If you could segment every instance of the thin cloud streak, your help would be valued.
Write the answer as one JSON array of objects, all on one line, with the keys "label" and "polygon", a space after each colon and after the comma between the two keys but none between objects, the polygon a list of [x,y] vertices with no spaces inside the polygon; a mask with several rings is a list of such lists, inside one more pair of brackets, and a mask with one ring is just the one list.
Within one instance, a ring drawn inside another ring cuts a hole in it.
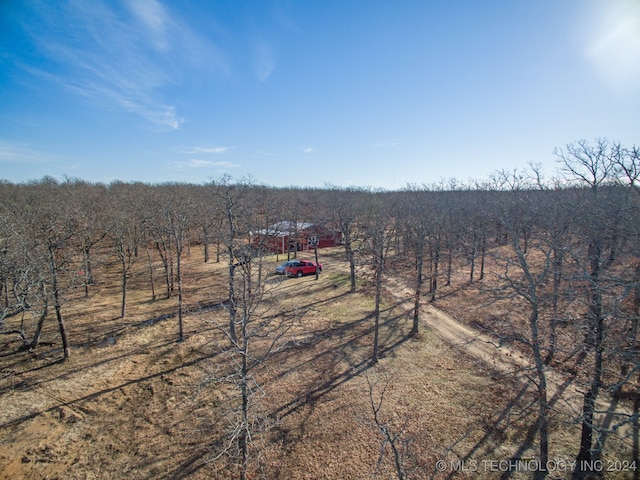
[{"label": "thin cloud streak", "polygon": [[187,161],[181,161],[171,164],[175,167],[180,169],[205,168],[213,167],[220,168],[238,168],[242,166],[231,162],[225,161],[211,161],[199,159],[191,159]]},{"label": "thin cloud streak", "polygon": [[27,145],[12,143],[0,140],[0,162],[7,163],[32,164],[37,163],[49,163],[55,159],[51,156],[37,151]]},{"label": "thin cloud streak", "polygon": [[224,153],[228,151],[234,147],[218,146],[212,147],[186,147],[178,152],[187,155],[202,154],[219,154]]},{"label": "thin cloud streak", "polygon": [[167,23],[169,18],[164,9],[156,0],[130,0],[126,2],[128,8],[140,21],[150,35],[157,49],[162,50],[167,47],[166,32]]},{"label": "thin cloud streak", "polygon": [[275,55],[272,48],[264,41],[258,41],[254,46],[254,70],[259,81],[264,82],[269,78],[275,69],[276,66]]},{"label": "thin cloud streak", "polygon": [[[37,16],[46,28],[40,28],[36,21],[34,25],[25,24],[25,28],[47,59],[48,69],[37,67],[25,68],[29,72],[99,104],[104,108],[117,107],[140,117],[156,127],[172,130],[178,129],[184,121],[177,112],[175,106],[163,99],[162,90],[177,83],[185,61],[190,62],[192,68],[197,61],[189,49],[216,50],[204,48],[207,44],[186,27],[174,20],[157,0],[133,1],[127,3],[128,9],[119,11],[112,5],[102,2],[92,2],[88,4],[63,3],[58,6],[38,7]],[[61,18],[77,26],[72,39],[56,22]]]}]

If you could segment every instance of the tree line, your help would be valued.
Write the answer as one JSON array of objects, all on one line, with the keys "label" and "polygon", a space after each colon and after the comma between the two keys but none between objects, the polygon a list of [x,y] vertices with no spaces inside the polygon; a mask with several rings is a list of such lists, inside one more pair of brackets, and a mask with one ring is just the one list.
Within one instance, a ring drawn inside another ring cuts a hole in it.
[{"label": "tree line", "polygon": [[[463,182],[455,180],[410,185],[393,192],[362,188],[274,188],[224,176],[201,185],[175,183],[155,184],[113,182],[107,185],[68,178],[61,182],[49,177],[21,184],[0,182],[0,333],[18,336],[25,350],[38,347],[44,321],[56,321],[65,359],[69,357],[72,334],[65,325],[65,309],[79,294],[89,297],[106,261],[118,267],[121,318],[126,318],[128,282],[135,265],[146,264],[150,299],[175,297],[178,326],[177,341],[183,340],[183,260],[195,243],[203,246],[203,262],[227,262],[229,322],[224,332],[246,360],[248,311],[260,311],[252,302],[261,294],[261,263],[251,266],[256,253],[255,234],[280,221],[317,223],[341,231],[345,260],[349,265],[351,292],[357,290],[356,276],[367,275],[375,292],[374,333],[371,363],[378,362],[378,330],[381,301],[386,278],[393,271],[409,275],[413,292],[413,323],[410,335],[419,334],[421,305],[437,301],[440,287],[450,285],[455,268],[466,269],[467,284],[486,283],[490,297],[512,300],[527,317],[526,323],[501,323],[491,327],[501,344],[515,343],[528,352],[535,368],[532,377],[537,394],[537,434],[540,460],[546,464],[549,448],[549,404],[547,380],[549,368],[580,364],[585,389],[580,420],[582,430],[577,459],[587,465],[600,454],[605,433],[596,425],[596,401],[604,391],[613,395],[638,394],[640,359],[638,332],[640,314],[640,149],[601,139],[594,142],[580,141],[555,150],[559,171],[549,178],[535,164],[524,170],[494,172],[488,180]],[[239,370],[239,388],[246,394],[249,365]],[[635,416],[620,419],[619,424],[638,422]],[[247,456],[247,435],[240,435],[240,440]],[[162,264],[160,279],[152,265]],[[7,328],[8,319],[20,319]],[[495,266],[487,272],[488,261]]]}]

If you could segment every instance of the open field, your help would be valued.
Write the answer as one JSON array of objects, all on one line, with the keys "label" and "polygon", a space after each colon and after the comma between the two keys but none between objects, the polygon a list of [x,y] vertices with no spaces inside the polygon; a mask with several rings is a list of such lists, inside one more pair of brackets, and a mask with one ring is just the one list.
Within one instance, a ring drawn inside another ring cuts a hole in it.
[{"label": "open field", "polygon": [[[364,267],[359,273],[362,280],[356,293],[349,293],[348,267],[339,248],[322,250],[320,260],[326,266],[318,281],[312,276],[296,279],[274,279],[269,286],[273,313],[291,319],[293,326],[281,340],[280,348],[253,372],[264,393],[257,396],[254,411],[259,433],[254,437],[253,475],[273,479],[369,479],[377,471],[380,478],[395,478],[389,451],[380,463],[381,437],[373,422],[369,384],[376,402],[388,381],[380,414],[392,431],[400,433],[407,446],[407,470],[414,478],[502,478],[505,462],[514,456],[532,460],[536,453],[532,386],[521,383],[528,358],[507,349],[483,352],[472,347],[475,331],[462,326],[447,313],[461,319],[479,300],[463,279],[454,278],[451,286],[440,290],[443,300],[423,309],[422,331],[417,338],[409,338],[412,300],[403,277],[387,277],[381,324],[381,362],[371,367],[374,299]],[[63,364],[54,320],[49,320],[37,352],[17,352],[18,342],[5,336],[0,354],[0,477],[16,479],[229,478],[235,469],[225,456],[217,458],[229,429],[229,421],[238,399],[231,387],[220,381],[231,367],[228,347],[220,327],[228,317],[225,307],[225,262],[204,264],[199,248],[193,247],[185,265],[186,302],[192,309],[185,317],[185,342],[177,342],[176,298],[153,300],[142,278],[142,266],[131,285],[126,319],[120,319],[118,283],[99,278],[88,299],[79,298],[65,305],[72,350],[72,358]],[[564,389],[553,392],[550,457],[556,462],[552,478],[570,478],[568,464],[575,456],[579,440],[579,426]],[[615,467],[605,478],[633,478],[633,473],[621,467],[631,459],[631,444],[612,434],[607,441],[603,465]],[[511,478],[531,478],[523,464],[513,469]],[[456,328],[467,328],[462,337],[446,334]],[[274,257],[268,265],[270,270],[276,265]]]}]

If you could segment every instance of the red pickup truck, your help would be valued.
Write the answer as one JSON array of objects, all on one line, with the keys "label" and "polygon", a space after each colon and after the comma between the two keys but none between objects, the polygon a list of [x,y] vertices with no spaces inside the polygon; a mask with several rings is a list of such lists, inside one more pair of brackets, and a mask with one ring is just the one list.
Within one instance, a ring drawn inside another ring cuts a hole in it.
[{"label": "red pickup truck", "polygon": [[301,277],[307,274],[315,274],[317,269],[320,273],[322,270],[322,264],[319,263],[317,264],[313,262],[305,260],[298,260],[300,261],[295,261],[290,265],[285,268],[285,272],[287,276],[294,277]]}]

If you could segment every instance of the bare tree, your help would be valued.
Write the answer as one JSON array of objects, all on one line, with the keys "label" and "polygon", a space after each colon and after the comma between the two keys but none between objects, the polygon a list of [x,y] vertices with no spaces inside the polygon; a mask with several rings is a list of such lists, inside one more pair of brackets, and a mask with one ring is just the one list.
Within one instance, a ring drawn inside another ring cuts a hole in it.
[{"label": "bare tree", "polygon": [[342,233],[342,240],[346,258],[349,264],[350,276],[350,293],[356,292],[356,258],[359,241],[357,237],[357,212],[356,197],[365,193],[352,190],[341,190],[334,187],[330,191],[330,196],[328,203],[334,215],[334,222],[339,228]]},{"label": "bare tree", "polygon": [[[525,301],[528,308],[528,332],[521,334],[511,334],[502,339],[520,342],[530,350],[536,373],[534,384],[537,388],[537,427],[539,444],[538,448],[539,460],[542,465],[547,465],[549,458],[549,405],[547,393],[547,379],[545,367],[545,351],[549,349],[549,341],[544,338],[541,327],[544,289],[552,267],[552,247],[547,241],[545,235],[531,235],[537,226],[538,212],[533,193],[522,177],[516,173],[501,172],[499,182],[503,186],[508,186],[508,190],[499,193],[496,203],[497,207],[498,220],[506,231],[509,239],[509,254],[503,255],[496,252],[495,257],[503,272],[499,277],[506,289]],[[544,469],[535,473],[534,478],[545,478],[547,473]],[[528,237],[525,242],[524,231]]]},{"label": "bare tree", "polygon": [[[459,192],[462,202],[461,209],[458,213],[461,224],[463,237],[464,241],[462,246],[468,260],[469,266],[469,283],[472,284],[477,280],[483,280],[487,247],[487,237],[489,226],[487,223],[487,206],[485,205],[486,197],[484,189],[481,185],[477,185],[475,189],[461,192]],[[480,266],[477,265],[478,259],[480,260]]]},{"label": "bare tree", "polygon": [[137,252],[142,232],[135,217],[136,210],[128,207],[133,204],[131,196],[134,187],[124,188],[120,185],[117,192],[113,192],[111,197],[112,203],[109,208],[109,224],[106,232],[110,240],[114,254],[120,264],[121,292],[121,301],[120,318],[125,318],[128,282],[131,275],[131,271],[138,259]]},{"label": "bare tree", "polygon": [[232,385],[236,397],[231,403],[235,406],[225,413],[228,423],[228,431],[224,444],[220,449],[216,459],[228,454],[237,467],[239,479],[252,478],[259,465],[260,453],[255,437],[269,429],[271,420],[260,411],[260,403],[265,394],[255,374],[256,369],[266,368],[270,356],[282,347],[280,340],[293,325],[294,317],[270,312],[276,302],[276,294],[268,289],[265,280],[257,281],[257,273],[262,267],[263,258],[260,252],[247,247],[236,251],[234,257],[237,261],[235,267],[234,292],[235,324],[233,330],[228,325],[218,324],[232,345],[226,352],[231,362],[231,371],[218,372],[204,380],[205,383],[224,383]]},{"label": "bare tree", "polygon": [[[48,267],[48,280],[50,284],[54,310],[62,343],[64,359],[68,359],[70,355],[70,346],[64,316],[62,311],[64,300],[63,296],[67,286],[63,282],[63,277],[72,260],[71,242],[79,232],[79,224],[69,197],[69,190],[73,187],[70,182],[60,185],[56,182],[46,181],[40,184],[38,190],[37,211],[33,219],[35,223],[34,230],[46,247]],[[50,201],[54,198],[58,199],[54,204]],[[68,281],[73,282],[73,276]]]},{"label": "bare tree", "polygon": [[627,248],[631,250],[633,261],[633,272],[627,284],[632,296],[631,308],[626,310],[626,315],[630,324],[626,336],[626,343],[623,348],[625,353],[621,368],[621,373],[623,380],[627,378],[637,360],[637,356],[640,349],[638,342],[640,315],[640,259],[640,223],[637,218],[640,207],[640,149],[636,146],[629,148],[624,148],[617,144],[617,154],[614,159],[618,177],[620,182],[629,187],[630,195],[627,199],[629,206],[628,210],[624,213],[624,217],[627,221],[626,226],[625,237],[629,243]]},{"label": "bare tree", "polygon": [[179,334],[178,341],[182,342],[184,338],[183,316],[184,312],[183,271],[182,266],[183,256],[188,245],[189,215],[191,208],[191,198],[189,186],[184,185],[170,185],[164,187],[168,189],[169,199],[160,211],[163,219],[165,228],[172,240],[172,244],[174,248],[176,264],[177,304],[177,311]]},{"label": "bare tree", "polygon": [[[232,342],[237,342],[236,323],[237,307],[236,284],[236,269],[238,265],[238,260],[243,261],[242,244],[242,238],[248,238],[250,229],[245,226],[248,215],[248,210],[245,205],[245,195],[251,183],[247,178],[233,184],[230,176],[225,175],[218,179],[211,182],[213,198],[222,214],[223,221],[221,225],[224,234],[220,235],[225,246],[228,259],[228,299],[229,321],[229,335]],[[240,260],[235,256],[240,252]]]},{"label": "bare tree", "polygon": [[[3,307],[0,311],[0,333],[7,335],[18,335],[24,349],[34,350],[39,343],[43,325],[48,315],[49,299],[46,287],[46,258],[44,250],[33,238],[28,228],[24,230],[24,219],[19,215],[20,196],[15,193],[9,196],[5,190],[2,215],[0,213],[0,233],[2,244],[0,252],[3,293]],[[11,328],[7,328],[6,322],[16,317],[20,318],[19,325],[13,323]]]},{"label": "bare tree", "polygon": [[411,442],[411,437],[408,432],[408,428],[412,421],[411,417],[407,415],[402,416],[385,414],[385,399],[393,377],[389,375],[382,381],[372,382],[368,372],[365,376],[368,387],[368,402],[372,412],[373,424],[380,436],[380,449],[373,478],[377,477],[381,470],[388,452],[390,452],[395,473],[398,480],[403,480],[411,477],[408,473],[410,463],[412,459]]},{"label": "bare tree", "polygon": [[166,298],[171,298],[174,287],[174,272],[173,267],[174,263],[173,254],[172,239],[164,225],[160,208],[154,204],[151,212],[146,217],[145,221],[146,225],[145,229],[151,238],[156,251],[157,251],[162,263],[165,284]]},{"label": "bare tree", "polygon": [[104,205],[108,196],[108,192],[104,185],[96,184],[87,184],[80,181],[78,186],[80,189],[77,193],[77,200],[80,212],[79,219],[81,235],[80,238],[80,244],[82,256],[85,297],[89,297],[89,287],[95,283],[94,272],[95,260],[96,256],[94,252],[96,248],[105,237],[107,229],[105,225],[104,214]]},{"label": "bare tree", "polygon": [[632,148],[622,148],[618,143],[617,148],[617,154],[614,158],[615,166],[617,170],[617,174],[621,181],[628,184],[636,193],[640,194],[640,147],[634,145]]},{"label": "bare tree", "polygon": [[377,364],[379,353],[379,333],[380,311],[383,281],[385,270],[385,264],[390,248],[391,242],[395,235],[394,220],[391,216],[391,209],[389,204],[381,195],[369,192],[367,202],[367,210],[363,212],[364,217],[363,228],[366,236],[364,240],[366,244],[365,250],[368,254],[373,272],[373,279],[375,290],[374,329],[374,335],[372,355],[372,364]]},{"label": "bare tree", "polygon": [[558,182],[555,182],[554,189],[545,190],[545,198],[543,210],[545,214],[542,220],[544,222],[551,250],[552,287],[550,337],[550,347],[544,363],[550,364],[556,351],[558,325],[561,321],[560,302],[563,296],[563,286],[566,282],[565,273],[568,254],[573,250],[573,242],[572,229],[574,222],[569,206],[572,197],[559,187]]},{"label": "bare tree", "polygon": [[575,214],[579,221],[578,229],[584,248],[574,254],[582,270],[579,280],[586,285],[584,290],[587,304],[585,342],[586,347],[593,352],[593,361],[589,385],[584,395],[581,420],[582,429],[579,452],[577,458],[579,468],[577,475],[581,477],[590,475],[592,462],[599,454],[601,446],[594,436],[597,430],[595,419],[597,398],[603,385],[603,377],[605,370],[605,343],[607,324],[607,318],[614,312],[609,312],[604,296],[607,290],[608,278],[607,272],[612,265],[619,235],[616,211],[620,206],[615,199],[616,189],[611,187],[615,184],[615,169],[619,151],[618,146],[600,138],[594,145],[584,141],[567,145],[564,149],[556,150],[556,155],[569,180],[586,189],[579,192],[580,196],[579,210]]},{"label": "bare tree", "polygon": [[[403,236],[405,245],[414,262],[415,278],[414,296],[413,323],[410,335],[415,337],[419,332],[419,317],[424,279],[425,257],[429,256],[429,246],[432,224],[433,207],[427,199],[428,192],[423,188],[408,186],[407,190],[403,196],[404,204],[399,208],[403,211],[399,214],[398,224]],[[437,288],[437,279],[432,281],[432,298],[435,299],[435,288]],[[432,255],[437,265],[439,258],[439,252],[435,251]]]}]

